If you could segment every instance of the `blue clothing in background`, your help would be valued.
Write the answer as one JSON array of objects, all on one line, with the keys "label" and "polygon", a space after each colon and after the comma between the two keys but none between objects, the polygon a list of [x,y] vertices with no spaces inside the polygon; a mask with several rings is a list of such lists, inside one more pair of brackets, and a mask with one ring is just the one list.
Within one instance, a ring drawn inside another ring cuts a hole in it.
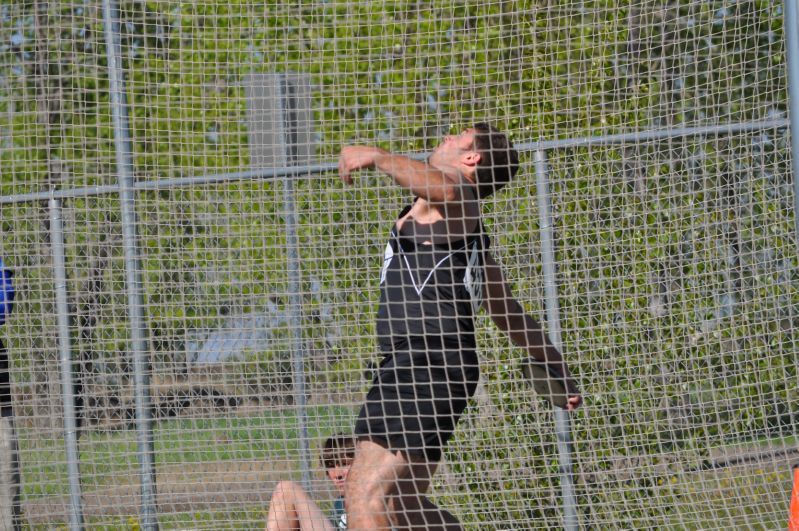
[{"label": "blue clothing in background", "polygon": [[347,529],[347,515],[346,515],[344,499],[343,497],[340,497],[335,500],[333,505],[334,515],[331,520],[336,529]]},{"label": "blue clothing in background", "polygon": [[13,275],[12,271],[6,268],[1,257],[0,260],[0,325],[4,324],[7,316],[11,314],[15,293],[11,279]]},{"label": "blue clothing in background", "polygon": [[[0,338],[0,415],[7,416],[11,414],[10,376],[8,354],[4,344]],[[15,293],[13,287],[11,279],[13,273],[6,268],[0,257],[0,326],[4,323],[7,317],[11,312]]]}]

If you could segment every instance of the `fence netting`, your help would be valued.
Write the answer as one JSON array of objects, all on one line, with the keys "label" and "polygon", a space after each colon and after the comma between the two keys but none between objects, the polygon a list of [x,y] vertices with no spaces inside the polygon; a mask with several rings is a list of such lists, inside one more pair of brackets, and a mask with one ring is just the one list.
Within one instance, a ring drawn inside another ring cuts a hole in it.
[{"label": "fence netting", "polygon": [[[485,121],[506,131],[521,153],[521,170],[507,188],[480,203],[492,251],[525,311],[560,335],[560,347],[584,394],[585,405],[571,415],[573,492],[580,529],[712,529],[784,527],[791,490],[790,464],[797,459],[797,258],[782,3],[747,1],[599,1],[325,0],[311,2],[171,1],[36,1],[0,4],[0,251],[17,289],[14,310],[0,332],[8,351],[14,438],[18,444],[20,522],[38,528],[69,526],[77,483],[86,527],[138,528],[142,523],[142,468],[131,316],[143,313],[151,432],[156,518],[161,528],[262,528],[276,483],[289,479],[306,486],[326,514],[337,496],[318,456],[328,435],[350,432],[381,359],[375,323],[388,231],[412,195],[377,170],[355,173],[353,187],[339,180],[334,163],[345,144],[366,144],[422,158],[446,136]],[[476,332],[481,377],[430,486],[431,499],[458,517],[466,529],[548,529],[564,527],[563,478],[553,408],[532,390],[519,369],[525,355],[480,312]],[[127,137],[136,239],[126,239],[119,136]],[[113,108],[107,24],[119,40],[122,107]],[[65,395],[75,401],[78,476],[68,468]],[[547,301],[543,233],[552,235],[556,299]],[[60,328],[56,300],[59,288],[68,296],[68,328]],[[59,347],[68,339],[72,379],[65,387]],[[128,283],[131,267],[141,275],[141,297],[132,302]],[[63,251],[67,283],[60,287],[55,275],[55,253]],[[54,236],[51,223],[56,194],[64,233]],[[541,176],[548,186],[549,219],[542,219]]]}]

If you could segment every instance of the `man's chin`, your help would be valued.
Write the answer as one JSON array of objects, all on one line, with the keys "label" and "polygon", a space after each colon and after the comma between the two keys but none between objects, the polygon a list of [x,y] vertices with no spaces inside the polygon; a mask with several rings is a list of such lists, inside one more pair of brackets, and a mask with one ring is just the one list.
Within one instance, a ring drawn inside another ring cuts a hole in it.
[{"label": "man's chin", "polygon": [[459,174],[459,170],[454,166],[443,161],[437,160],[432,157],[427,159],[427,163],[430,167],[434,168],[439,171],[450,176]]}]

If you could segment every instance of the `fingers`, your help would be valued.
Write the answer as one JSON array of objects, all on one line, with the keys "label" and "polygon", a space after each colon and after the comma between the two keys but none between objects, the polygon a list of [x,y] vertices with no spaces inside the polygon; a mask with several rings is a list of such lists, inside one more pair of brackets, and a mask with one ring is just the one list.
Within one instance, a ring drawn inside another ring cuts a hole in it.
[{"label": "fingers", "polygon": [[340,169],[339,174],[340,178],[345,184],[350,185],[354,182],[351,175],[348,171]]},{"label": "fingers", "polygon": [[341,149],[338,168],[340,177],[342,181],[348,184],[352,184],[352,180],[351,173],[356,170],[375,168],[375,158],[382,150],[369,146],[346,146]]},{"label": "fingers", "polygon": [[582,396],[578,394],[579,395],[574,395],[569,397],[567,401],[566,408],[569,411],[573,411],[580,407],[582,403]]},{"label": "fingers", "polygon": [[341,180],[348,185],[352,185],[352,179],[350,170],[346,161],[346,156],[343,150],[339,159],[338,168],[339,175]]},{"label": "fingers", "polygon": [[351,185],[353,181],[352,178],[351,173],[353,169],[357,169],[357,165],[355,161],[351,160],[353,150],[351,146],[347,146],[342,149],[340,154],[338,166],[338,170],[340,178],[345,184]]}]

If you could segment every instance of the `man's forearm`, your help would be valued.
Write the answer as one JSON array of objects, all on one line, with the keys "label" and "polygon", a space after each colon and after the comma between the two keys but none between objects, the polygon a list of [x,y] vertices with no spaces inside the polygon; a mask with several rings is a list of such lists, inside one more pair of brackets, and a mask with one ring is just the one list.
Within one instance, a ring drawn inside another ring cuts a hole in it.
[{"label": "man's forearm", "polygon": [[525,349],[528,353],[528,355],[538,361],[543,362],[555,369],[559,373],[563,374],[567,378],[572,378],[567,365],[562,355],[551,341],[538,322],[527,315],[519,315],[514,317],[520,321],[521,326],[513,327],[518,331],[510,334],[512,340],[519,346]]},{"label": "man's forearm", "polygon": [[394,180],[396,184],[411,191],[416,195],[432,201],[442,201],[453,200],[457,193],[457,186],[442,172],[424,162],[400,155],[384,152],[375,157],[375,168],[389,175]]},{"label": "man's forearm", "polygon": [[572,393],[578,393],[576,381],[574,380],[562,355],[551,341],[539,322],[532,318],[512,295],[510,288],[505,281],[501,270],[492,257],[488,255],[486,268],[487,288],[487,296],[485,305],[491,317],[500,330],[504,331],[515,345],[525,350],[530,358],[539,362],[544,363],[566,378],[568,387]]}]

